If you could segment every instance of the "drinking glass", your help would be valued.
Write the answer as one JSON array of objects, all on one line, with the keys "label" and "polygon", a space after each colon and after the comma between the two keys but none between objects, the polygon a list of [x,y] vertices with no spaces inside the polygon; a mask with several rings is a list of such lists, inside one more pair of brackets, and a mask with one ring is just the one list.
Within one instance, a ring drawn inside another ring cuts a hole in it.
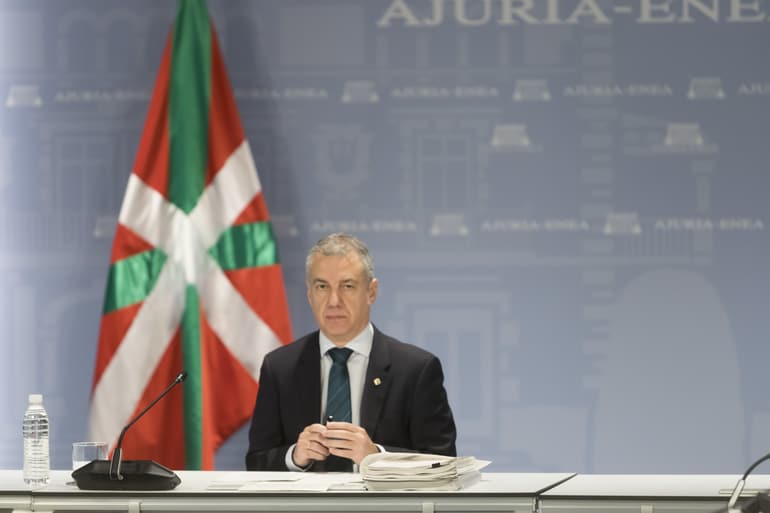
[{"label": "drinking glass", "polygon": [[75,470],[89,463],[94,460],[106,460],[108,448],[106,442],[73,442],[72,459],[72,468]]}]

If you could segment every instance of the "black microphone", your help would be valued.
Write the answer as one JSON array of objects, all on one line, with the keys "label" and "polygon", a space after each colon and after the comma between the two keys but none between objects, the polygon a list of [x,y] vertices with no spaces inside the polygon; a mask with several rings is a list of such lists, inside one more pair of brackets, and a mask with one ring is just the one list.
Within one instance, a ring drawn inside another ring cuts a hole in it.
[{"label": "black microphone", "polygon": [[73,472],[72,476],[80,489],[95,490],[170,490],[180,484],[181,480],[174,472],[159,463],[149,460],[122,460],[122,443],[127,430],[133,425],[177,385],[186,379],[188,373],[181,371],[169,386],[122,429],[112,456],[111,460],[95,460]]}]

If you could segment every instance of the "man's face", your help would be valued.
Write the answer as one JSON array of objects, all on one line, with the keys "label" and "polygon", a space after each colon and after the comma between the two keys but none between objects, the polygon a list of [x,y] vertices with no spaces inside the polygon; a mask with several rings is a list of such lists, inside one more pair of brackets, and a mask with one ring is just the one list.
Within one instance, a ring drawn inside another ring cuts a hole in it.
[{"label": "man's face", "polygon": [[325,256],[317,253],[313,258],[308,278],[308,290],[307,294],[310,305],[320,329],[335,345],[344,345],[364,329],[369,321],[371,304],[375,301],[377,290],[377,280],[373,279],[367,283],[362,262],[356,253],[352,252],[345,255]]}]

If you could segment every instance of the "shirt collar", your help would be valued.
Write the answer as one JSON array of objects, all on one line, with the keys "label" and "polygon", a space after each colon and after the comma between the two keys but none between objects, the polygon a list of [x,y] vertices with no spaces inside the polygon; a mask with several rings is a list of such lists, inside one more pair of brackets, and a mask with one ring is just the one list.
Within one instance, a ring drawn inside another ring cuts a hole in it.
[{"label": "shirt collar", "polygon": [[[363,330],[344,346],[366,357],[368,357],[371,351],[374,333],[372,324],[369,322]],[[337,346],[321,331],[319,333],[319,345],[320,353],[322,357],[326,354],[328,350]]]}]

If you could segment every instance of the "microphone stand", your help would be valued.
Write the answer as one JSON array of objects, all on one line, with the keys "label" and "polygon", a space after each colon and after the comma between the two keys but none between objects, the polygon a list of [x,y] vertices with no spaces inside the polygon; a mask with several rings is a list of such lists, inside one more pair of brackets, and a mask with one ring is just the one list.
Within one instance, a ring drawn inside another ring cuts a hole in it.
[{"label": "microphone stand", "polygon": [[[770,452],[753,463],[746,471],[736,484],[728,502],[727,509],[727,513],[747,513],[747,511],[742,508],[736,508],[735,506],[740,495],[744,489],[746,480],[749,475],[758,465],[767,460],[770,459]],[[765,494],[760,493],[758,496],[761,502],[767,502]],[[759,507],[755,511],[760,512]],[[768,511],[766,508],[764,511]]]},{"label": "microphone stand", "polygon": [[94,460],[73,472],[72,476],[80,489],[91,490],[172,490],[182,481],[173,471],[151,460],[122,460],[122,443],[127,430],[133,425],[159,401],[177,385],[185,380],[187,376],[187,372],[181,372],[167,388],[122,429],[112,456],[111,460]]},{"label": "microphone stand", "polygon": [[122,459],[122,445],[124,437],[128,429],[134,424],[175,386],[186,379],[187,373],[183,371],[179,374],[169,386],[145,408],[132,420],[123,428],[120,434],[110,462],[109,474],[110,480],[123,480],[124,478],[121,473]]}]

